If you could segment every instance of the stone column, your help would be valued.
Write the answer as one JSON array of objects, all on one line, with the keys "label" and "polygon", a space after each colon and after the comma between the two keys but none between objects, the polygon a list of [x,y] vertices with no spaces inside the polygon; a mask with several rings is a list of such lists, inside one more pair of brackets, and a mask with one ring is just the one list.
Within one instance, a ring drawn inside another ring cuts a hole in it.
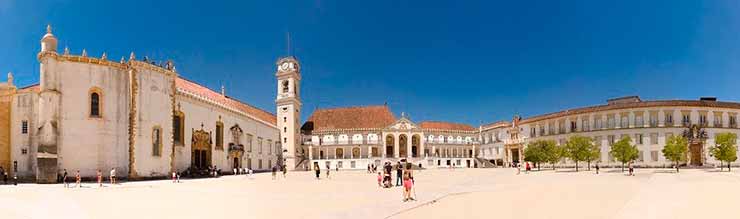
[{"label": "stone column", "polygon": [[436,156],[440,156],[436,154],[435,155],[436,147],[437,146],[432,146],[432,150],[430,152],[432,155],[432,157]]},{"label": "stone column", "polygon": [[367,154],[367,158],[371,158],[372,156],[372,146],[368,146]]},{"label": "stone column", "polygon": [[394,144],[394,158],[399,158],[399,154],[400,142],[399,135],[395,134],[394,135],[395,139]]},{"label": "stone column", "polygon": [[409,135],[411,136],[407,137],[406,152],[407,152],[406,157],[409,158],[413,157],[412,150],[412,144],[413,134],[412,136],[410,132]]},{"label": "stone column", "polygon": [[313,156],[313,148],[310,144],[308,147],[308,153],[309,161],[313,159],[314,159]]}]

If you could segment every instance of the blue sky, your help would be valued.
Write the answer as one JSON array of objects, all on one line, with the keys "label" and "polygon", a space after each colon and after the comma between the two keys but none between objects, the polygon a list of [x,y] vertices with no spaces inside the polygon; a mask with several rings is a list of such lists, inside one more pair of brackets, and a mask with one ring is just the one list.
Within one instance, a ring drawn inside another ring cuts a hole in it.
[{"label": "blue sky", "polygon": [[105,51],[110,59],[117,60],[133,51],[140,57],[147,56],[157,59],[173,59],[182,75],[216,90],[224,84],[229,95],[274,113],[275,60],[287,54],[286,33],[291,32],[293,53],[302,63],[304,119],[316,108],[382,104],[387,102],[395,113],[408,112],[414,121],[435,120],[460,122],[476,125],[501,120],[509,120],[514,113],[529,116],[576,107],[605,103],[608,98],[638,94],[644,99],[696,99],[701,96],[714,96],[727,101],[739,101],[740,59],[740,1],[702,1],[684,0],[647,1],[359,1],[136,1],[0,0],[0,72],[14,71],[17,85],[38,83],[38,63],[35,57],[46,25],[51,24],[62,48],[67,46],[78,55],[84,47],[90,56],[99,56]]}]

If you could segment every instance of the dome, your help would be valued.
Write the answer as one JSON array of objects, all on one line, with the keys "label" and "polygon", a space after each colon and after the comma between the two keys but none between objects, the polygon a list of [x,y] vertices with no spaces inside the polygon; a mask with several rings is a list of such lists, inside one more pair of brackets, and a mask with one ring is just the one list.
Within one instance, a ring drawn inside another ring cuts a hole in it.
[{"label": "dome", "polygon": [[50,25],[47,25],[47,32],[43,37],[41,40],[41,51],[52,52],[56,52],[57,46],[57,41],[56,37],[52,34],[52,30]]}]

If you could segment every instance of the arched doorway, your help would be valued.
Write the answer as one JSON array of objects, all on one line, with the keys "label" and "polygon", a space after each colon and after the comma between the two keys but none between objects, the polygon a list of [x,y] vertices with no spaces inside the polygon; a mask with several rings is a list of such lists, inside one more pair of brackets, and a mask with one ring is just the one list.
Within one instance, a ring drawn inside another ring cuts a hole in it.
[{"label": "arched doorway", "polygon": [[344,152],[343,148],[338,148],[336,149],[335,158],[338,159],[343,159],[344,157]]},{"label": "arched doorway", "polygon": [[412,153],[411,151],[412,157],[419,157],[420,138],[420,136],[418,135],[413,135],[412,138]]},{"label": "arched doorway", "polygon": [[402,157],[408,157],[407,147],[408,145],[408,138],[406,135],[402,134],[400,135],[399,136],[399,156]]},{"label": "arched doorway", "polygon": [[357,158],[361,158],[360,152],[360,148],[358,147],[356,147],[352,149],[352,158],[357,159]]},{"label": "arched doorway", "polygon": [[386,154],[385,152],[386,157],[394,157],[394,150],[395,138],[391,135],[387,135],[386,138],[386,144],[385,148]]},{"label": "arched doorway", "polygon": [[191,147],[191,166],[198,169],[205,169],[211,166],[211,137],[210,133],[205,131],[202,129],[193,132],[192,136]]}]

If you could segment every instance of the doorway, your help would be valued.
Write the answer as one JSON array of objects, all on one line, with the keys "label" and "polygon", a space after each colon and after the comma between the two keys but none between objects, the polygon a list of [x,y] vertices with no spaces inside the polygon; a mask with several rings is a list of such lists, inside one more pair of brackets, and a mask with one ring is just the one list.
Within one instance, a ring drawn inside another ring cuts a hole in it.
[{"label": "doorway", "polygon": [[702,160],[703,149],[703,145],[699,143],[695,143],[697,144],[691,144],[690,147],[690,162],[689,164],[693,166],[701,166],[703,165]]}]

